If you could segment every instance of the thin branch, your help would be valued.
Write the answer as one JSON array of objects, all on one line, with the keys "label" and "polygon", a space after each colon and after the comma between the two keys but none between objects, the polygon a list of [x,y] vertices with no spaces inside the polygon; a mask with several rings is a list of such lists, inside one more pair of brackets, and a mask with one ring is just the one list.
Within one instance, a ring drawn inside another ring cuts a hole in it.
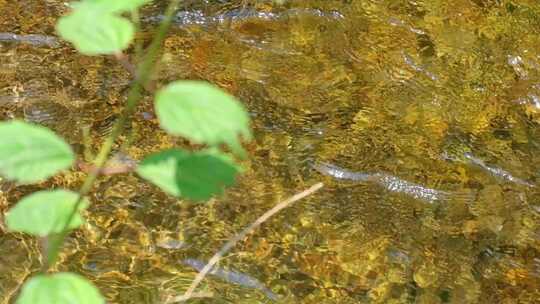
[{"label": "thin branch", "polygon": [[185,296],[184,295],[176,297],[173,298],[169,300],[165,300],[165,303],[171,303],[187,301],[187,300],[195,298],[210,298],[214,297],[214,293],[210,292],[195,292],[191,294],[189,298],[185,298]]},{"label": "thin branch", "polygon": [[233,247],[246,236],[275,214],[293,203],[310,195],[317,191],[323,187],[323,183],[320,182],[307,189],[299,193],[298,193],[284,201],[279,203],[261,216],[254,222],[237,234],[231,239],[214,255],[197,275],[188,289],[183,295],[175,298],[175,302],[185,301],[192,298],[194,291],[219,260]]},{"label": "thin branch", "polygon": [[[142,42],[139,38],[135,37],[135,48],[134,46],[135,54],[135,60],[136,62],[141,59],[143,53],[143,49]],[[131,12],[131,20],[135,27],[136,33],[139,33],[141,26],[139,11],[138,9]]]},{"label": "thin branch", "polygon": [[136,72],[136,67],[130,62],[128,56],[121,52],[119,53],[114,54],[115,59],[121,64],[126,71],[128,71],[130,75],[134,78],[136,78],[137,77]]}]

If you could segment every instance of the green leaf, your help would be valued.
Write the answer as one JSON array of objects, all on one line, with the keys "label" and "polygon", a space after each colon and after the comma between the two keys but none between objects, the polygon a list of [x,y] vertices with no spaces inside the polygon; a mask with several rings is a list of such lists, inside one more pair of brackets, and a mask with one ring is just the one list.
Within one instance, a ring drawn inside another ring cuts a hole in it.
[{"label": "green leaf", "polygon": [[[93,0],[86,0],[82,3],[94,6],[98,9],[100,9],[108,13],[120,13],[133,11],[152,1],[153,0]],[[80,4],[80,3],[74,6],[76,9]]]},{"label": "green leaf", "polygon": [[[20,200],[6,215],[6,223],[9,230],[14,231],[23,232],[38,236],[46,236],[53,233],[61,233],[71,213],[78,198],[78,194],[74,192],[65,190],[48,190],[33,193]],[[87,199],[83,199],[83,202],[79,205],[78,211],[68,225],[68,229],[73,229],[78,227],[83,223],[83,219],[79,212],[86,208],[89,203]]]},{"label": "green leaf", "polygon": [[207,144],[211,146],[216,146],[222,143],[228,144],[234,152],[240,155],[244,155],[238,136],[241,135],[248,139],[252,138],[249,127],[249,117],[242,104],[233,97],[220,89],[205,82],[191,81],[177,81],[160,90],[156,96],[156,112],[162,128],[172,135],[179,135],[198,143]]},{"label": "green leaf", "polygon": [[71,148],[63,139],[59,137],[52,131],[44,127],[30,124],[20,121],[0,122],[0,174],[8,179],[23,183],[32,183],[41,181],[71,166],[74,160],[74,155]]},{"label": "green leaf", "polygon": [[103,11],[102,5],[93,5],[87,2],[82,2],[75,6],[75,9],[69,14],[60,18],[57,24],[57,30],[61,37],[74,44],[75,48],[84,55],[105,55],[118,53],[127,48],[133,39],[135,33],[135,29],[132,23],[125,19],[116,15]]},{"label": "green leaf", "polygon": [[71,304],[75,303],[80,304],[104,304],[105,300],[96,287],[89,281],[83,277],[77,274],[64,272],[50,275],[39,275],[32,278],[23,285],[21,293],[15,304]]},{"label": "green leaf", "polygon": [[192,153],[183,150],[175,149],[171,149],[148,156],[140,163],[137,169],[137,173],[142,177],[158,186],[167,193],[177,197],[182,196],[194,200],[207,200],[215,194],[222,194],[224,186],[233,185],[235,176],[240,170],[230,158],[216,150],[209,150]]}]

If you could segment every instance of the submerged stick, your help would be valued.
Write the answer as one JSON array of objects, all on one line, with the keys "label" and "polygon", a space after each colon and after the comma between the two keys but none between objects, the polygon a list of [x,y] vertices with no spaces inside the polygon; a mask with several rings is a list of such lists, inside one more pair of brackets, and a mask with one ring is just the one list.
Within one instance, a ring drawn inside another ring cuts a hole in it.
[{"label": "submerged stick", "polygon": [[43,35],[37,34],[32,34],[22,35],[11,33],[4,32],[0,32],[0,42],[14,42],[28,44],[35,46],[40,46],[57,47],[61,44],[56,37],[52,36]]},{"label": "submerged stick", "polygon": [[254,222],[237,234],[224,245],[208,262],[199,272],[186,292],[181,296],[174,298],[171,302],[180,302],[185,301],[193,297],[194,291],[219,260],[238,242],[275,214],[293,203],[310,195],[317,191],[323,187],[323,183],[321,181],[307,189],[279,203],[261,216]]},{"label": "submerged stick", "polygon": [[[212,298],[214,297],[214,293],[210,292],[196,292],[192,293],[189,299],[200,298]],[[176,297],[171,299],[172,300],[166,299],[165,298],[165,303],[171,303],[188,300],[188,298],[184,299],[182,298],[185,296],[180,296]]]}]

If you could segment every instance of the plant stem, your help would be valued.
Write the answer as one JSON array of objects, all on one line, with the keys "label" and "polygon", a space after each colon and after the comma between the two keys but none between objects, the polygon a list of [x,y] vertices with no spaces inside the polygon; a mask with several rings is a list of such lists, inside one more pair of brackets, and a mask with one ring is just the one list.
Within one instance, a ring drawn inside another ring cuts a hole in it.
[{"label": "plant stem", "polygon": [[194,291],[204,278],[212,269],[217,262],[233,247],[248,234],[250,233],[275,214],[293,203],[310,195],[317,191],[323,187],[323,183],[320,182],[303,191],[294,195],[286,200],[279,203],[271,209],[266,212],[262,215],[254,222],[237,234],[231,239],[225,243],[219,251],[215,253],[205,266],[199,272],[184,295],[172,299],[173,302],[182,302],[192,298]]},{"label": "plant stem", "polygon": [[[136,34],[140,31],[141,27],[139,11],[139,9],[137,9],[131,12],[131,20],[135,27]],[[135,38],[135,45],[134,50],[135,60],[133,61],[137,62],[141,57],[143,52],[143,48],[141,40],[136,37]]]},{"label": "plant stem", "polygon": [[100,172],[104,166],[113,147],[114,143],[121,134],[126,123],[135,110],[137,105],[141,98],[141,91],[144,86],[147,85],[156,66],[157,56],[163,41],[170,26],[175,12],[181,0],[171,0],[171,1],[165,12],[165,17],[153,39],[142,62],[137,68],[136,78],[132,86],[129,91],[125,107],[113,126],[111,133],[105,140],[100,149],[94,161],[94,170],[90,173],[84,181],[78,192],[79,196],[60,234],[51,238],[47,256],[47,270],[53,264],[58,255],[60,247],[68,234],[68,226],[75,216],[82,203],[83,199],[90,191]]}]

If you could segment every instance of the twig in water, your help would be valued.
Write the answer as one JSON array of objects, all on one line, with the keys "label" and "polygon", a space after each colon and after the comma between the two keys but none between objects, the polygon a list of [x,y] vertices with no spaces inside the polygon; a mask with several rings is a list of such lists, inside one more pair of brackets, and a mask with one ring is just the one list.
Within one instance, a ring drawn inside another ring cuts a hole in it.
[{"label": "twig in water", "polygon": [[184,299],[184,296],[179,296],[174,298],[170,300],[165,300],[165,303],[171,303],[185,301],[189,299],[198,298],[210,298],[214,297],[214,294],[211,292],[193,292],[190,297]]},{"label": "twig in water", "polygon": [[311,187],[299,193],[276,205],[261,216],[254,222],[237,234],[231,239],[214,255],[197,275],[188,289],[184,294],[173,299],[172,302],[178,302],[185,301],[193,297],[194,291],[219,260],[233,247],[248,234],[250,233],[275,214],[293,203],[310,195],[317,191],[323,187],[323,183],[319,182]]}]

